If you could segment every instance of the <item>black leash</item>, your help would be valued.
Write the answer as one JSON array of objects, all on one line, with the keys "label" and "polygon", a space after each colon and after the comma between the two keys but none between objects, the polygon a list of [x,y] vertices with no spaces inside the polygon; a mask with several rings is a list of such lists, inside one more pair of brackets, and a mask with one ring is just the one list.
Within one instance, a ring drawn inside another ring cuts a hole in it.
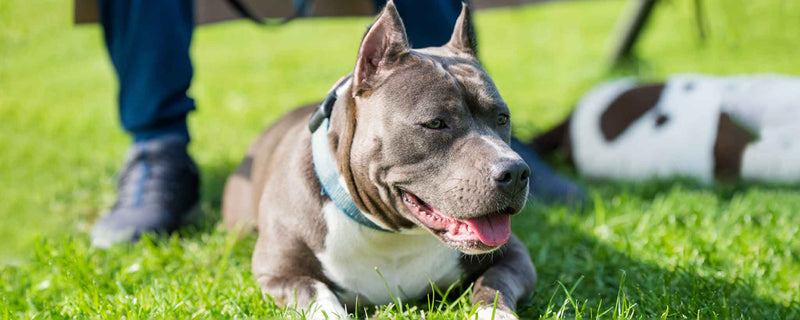
[{"label": "black leash", "polygon": [[283,18],[283,19],[276,23],[271,23],[259,17],[249,8],[240,1],[242,0],[228,0],[228,2],[233,8],[236,11],[242,16],[255,23],[263,26],[270,25],[280,25],[285,24],[299,17],[303,17],[308,15],[310,7],[310,3],[314,0],[294,0],[294,12],[291,16]]}]

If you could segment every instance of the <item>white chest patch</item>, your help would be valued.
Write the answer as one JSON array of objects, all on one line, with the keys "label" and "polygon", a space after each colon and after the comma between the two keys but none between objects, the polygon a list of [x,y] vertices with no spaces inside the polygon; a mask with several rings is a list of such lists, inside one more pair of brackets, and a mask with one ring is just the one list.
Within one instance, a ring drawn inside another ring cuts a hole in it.
[{"label": "white chest patch", "polygon": [[[342,303],[355,304],[358,295],[358,305],[369,304],[385,304],[392,301],[391,294],[404,300],[420,298],[431,289],[430,280],[443,290],[460,278],[462,271],[459,262],[459,252],[447,247],[429,233],[416,230],[399,233],[389,233],[367,228],[350,219],[331,202],[327,202],[323,207],[323,215],[327,224],[328,233],[325,239],[325,250],[316,255],[322,265],[325,275],[345,291],[336,293]],[[382,278],[376,271],[376,267],[384,277]]]}]

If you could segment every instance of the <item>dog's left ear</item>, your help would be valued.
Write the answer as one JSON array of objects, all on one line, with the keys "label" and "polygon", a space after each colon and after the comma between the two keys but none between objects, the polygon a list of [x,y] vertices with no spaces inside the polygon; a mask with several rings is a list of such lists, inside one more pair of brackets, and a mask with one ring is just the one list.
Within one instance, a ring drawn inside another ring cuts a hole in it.
[{"label": "dog's left ear", "polygon": [[395,6],[393,1],[389,0],[381,13],[375,21],[369,28],[362,41],[354,73],[354,93],[358,94],[364,90],[372,87],[376,84],[375,77],[380,69],[388,68],[398,61],[401,56],[409,51],[410,47],[403,23]]},{"label": "dog's left ear", "polygon": [[469,54],[473,56],[477,56],[477,44],[470,9],[466,2],[462,2],[462,10],[456,22],[452,36],[446,46],[461,52]]}]

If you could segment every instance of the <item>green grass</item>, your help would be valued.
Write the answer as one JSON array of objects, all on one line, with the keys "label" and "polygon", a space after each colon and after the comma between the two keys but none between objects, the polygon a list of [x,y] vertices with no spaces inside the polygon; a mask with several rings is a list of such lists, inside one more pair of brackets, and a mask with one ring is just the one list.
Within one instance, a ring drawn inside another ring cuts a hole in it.
[{"label": "green grass", "polygon": [[[191,90],[200,107],[189,121],[195,138],[191,149],[202,167],[205,223],[176,237],[151,239],[101,252],[88,247],[87,229],[114,200],[114,177],[129,141],[119,128],[115,112],[115,83],[97,26],[71,26],[70,1],[0,1],[0,262],[0,318],[266,318],[299,317],[262,299],[248,269],[254,236],[238,239],[217,229],[222,183],[259,130],[293,107],[320,99],[333,82],[352,68],[358,41],[369,18],[300,20],[280,28],[259,28],[243,21],[204,27],[197,31],[192,49],[197,73]],[[593,318],[744,318],[761,319],[800,318],[800,195],[797,188],[759,185],[723,184],[710,188],[679,180],[636,184],[589,182],[594,204],[582,214],[560,207],[532,207],[514,220],[514,231],[527,244],[540,275],[535,295],[519,309],[524,318],[572,319]],[[526,138],[545,130],[563,118],[584,91],[608,77],[633,73],[654,80],[676,72],[734,73],[770,72],[800,75],[800,3],[789,0],[706,0],[710,37],[705,43],[697,39],[689,0],[662,1],[639,49],[639,59],[626,70],[609,70],[606,63],[617,20],[627,7],[624,1],[580,1],[477,13],[481,57],[513,111],[514,132]],[[448,319],[468,317],[472,309],[464,297],[443,303],[423,301],[368,310],[376,318]]]}]

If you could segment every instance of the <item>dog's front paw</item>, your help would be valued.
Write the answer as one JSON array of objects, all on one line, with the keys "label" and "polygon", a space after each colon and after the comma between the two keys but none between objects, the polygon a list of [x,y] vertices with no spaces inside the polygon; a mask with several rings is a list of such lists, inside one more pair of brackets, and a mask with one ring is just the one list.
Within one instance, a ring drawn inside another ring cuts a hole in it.
[{"label": "dog's front paw", "polygon": [[491,307],[487,306],[483,306],[478,308],[478,312],[476,314],[476,320],[519,320],[519,318],[511,312],[506,310],[498,309]]},{"label": "dog's front paw", "polygon": [[307,310],[306,319],[319,320],[349,319],[348,313],[331,292],[324,289],[318,289],[316,300]]},{"label": "dog's front paw", "polygon": [[306,315],[306,319],[317,320],[330,320],[349,319],[347,312],[340,306],[334,305],[314,305]]}]

